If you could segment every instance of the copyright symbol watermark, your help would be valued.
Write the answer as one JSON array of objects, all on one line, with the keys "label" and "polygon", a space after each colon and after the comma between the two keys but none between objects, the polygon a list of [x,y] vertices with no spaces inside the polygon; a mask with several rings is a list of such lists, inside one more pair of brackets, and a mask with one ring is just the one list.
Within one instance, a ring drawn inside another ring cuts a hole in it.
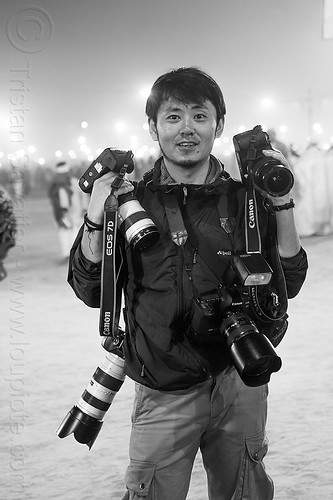
[{"label": "copyright symbol watermark", "polygon": [[52,38],[54,30],[54,26],[51,17],[47,11],[38,6],[25,6],[18,10],[7,22],[7,37],[12,46],[18,50],[25,53],[36,53],[45,49]]}]

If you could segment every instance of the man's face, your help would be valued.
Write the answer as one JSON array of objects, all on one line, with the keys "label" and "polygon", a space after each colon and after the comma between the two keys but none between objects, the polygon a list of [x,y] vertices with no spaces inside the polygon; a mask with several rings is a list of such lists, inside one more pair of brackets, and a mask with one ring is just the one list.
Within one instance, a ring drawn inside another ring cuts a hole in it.
[{"label": "man's face", "polygon": [[223,130],[223,124],[221,119],[217,124],[216,110],[213,104],[208,100],[201,104],[184,104],[172,99],[168,99],[162,103],[158,112],[156,126],[152,119],[149,124],[150,128],[150,133],[153,139],[159,142],[160,147],[167,165],[170,164],[183,167],[191,168],[205,164],[211,152],[215,138],[220,136]]}]

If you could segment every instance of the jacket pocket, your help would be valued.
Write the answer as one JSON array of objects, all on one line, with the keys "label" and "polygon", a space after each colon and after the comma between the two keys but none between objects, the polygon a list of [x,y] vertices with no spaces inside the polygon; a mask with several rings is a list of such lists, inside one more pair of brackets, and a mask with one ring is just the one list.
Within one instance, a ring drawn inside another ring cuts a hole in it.
[{"label": "jacket pocket", "polygon": [[147,500],[154,500],[154,477],[156,468],[156,464],[149,462],[140,461],[132,459],[129,465],[125,474],[125,481],[129,494],[129,499],[132,500],[146,499]]}]

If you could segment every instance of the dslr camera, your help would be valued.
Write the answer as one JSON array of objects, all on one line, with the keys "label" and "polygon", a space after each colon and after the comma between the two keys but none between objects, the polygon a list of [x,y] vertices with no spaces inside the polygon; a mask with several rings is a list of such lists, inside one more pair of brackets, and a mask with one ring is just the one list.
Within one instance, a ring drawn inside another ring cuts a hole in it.
[{"label": "dslr camera", "polygon": [[[159,233],[157,228],[132,192],[118,196],[117,226],[120,232],[135,250],[143,250],[154,244],[159,238]],[[119,174],[111,186],[116,188],[120,187],[125,173],[131,173],[134,169],[133,155],[132,151],[124,151],[115,149],[107,148],[95,159],[84,173],[79,180],[79,187],[86,193],[91,193],[95,180],[105,175],[109,170]]]},{"label": "dslr camera", "polygon": [[233,141],[237,160],[241,176],[243,183],[249,176],[252,178],[254,186],[260,191],[275,197],[282,197],[290,191],[294,183],[294,178],[292,173],[289,168],[281,164],[275,159],[265,156],[261,151],[273,149],[268,134],[262,130],[262,126],[258,125],[251,130],[238,134],[233,137]]},{"label": "dslr camera", "polygon": [[[250,317],[251,303],[251,289],[255,286],[266,284],[271,280],[271,269],[265,259],[259,254],[234,256],[230,266],[224,274],[223,279],[225,286],[220,285],[216,290],[201,295],[193,300],[192,313],[188,334],[191,341],[200,345],[206,345],[225,342],[229,350],[232,361],[243,382],[250,387],[260,386],[269,382],[271,374],[278,371],[282,365],[281,359],[276,353],[270,341],[264,334],[260,333],[255,323]],[[249,264],[253,257],[254,261]],[[248,273],[249,268],[253,271]]]}]

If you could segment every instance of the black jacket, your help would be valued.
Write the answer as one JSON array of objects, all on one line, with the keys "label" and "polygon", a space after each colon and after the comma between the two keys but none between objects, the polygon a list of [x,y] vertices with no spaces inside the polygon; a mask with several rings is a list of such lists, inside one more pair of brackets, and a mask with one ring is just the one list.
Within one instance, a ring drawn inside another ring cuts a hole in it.
[{"label": "black jacket", "polygon": [[[136,197],[159,230],[160,238],[153,246],[141,252],[134,250],[132,245],[124,238],[121,243],[125,257],[123,285],[127,328],[124,345],[126,374],[138,382],[157,389],[166,390],[182,389],[201,382],[223,370],[230,362],[229,351],[222,333],[217,343],[203,343],[191,337],[189,326],[193,312],[193,298],[216,290],[221,283],[227,287],[234,283],[224,283],[233,256],[246,253],[244,218],[245,189],[241,183],[223,174],[210,185],[162,185],[158,183],[159,166],[155,164],[154,176],[148,183],[141,180],[136,189]],[[263,255],[275,271],[269,287],[261,287],[257,298],[264,310],[263,317],[253,305],[246,308],[261,332],[275,335],[278,343],[280,331],[285,331],[286,323],[287,297],[294,297],[299,291],[306,277],[307,261],[305,252],[302,248],[298,255],[289,259],[279,259],[276,247],[274,217],[268,213],[260,195],[256,194]],[[100,307],[101,266],[88,261],[80,251],[80,233],[72,250],[68,280],[78,297],[91,307]],[[184,246],[177,246],[171,238],[164,197],[176,198],[189,237]],[[267,321],[266,314],[270,307],[268,298],[279,295],[279,307],[273,314],[273,319]],[[201,249],[208,247],[219,261],[217,267]],[[218,213],[221,206],[224,213]]]}]

